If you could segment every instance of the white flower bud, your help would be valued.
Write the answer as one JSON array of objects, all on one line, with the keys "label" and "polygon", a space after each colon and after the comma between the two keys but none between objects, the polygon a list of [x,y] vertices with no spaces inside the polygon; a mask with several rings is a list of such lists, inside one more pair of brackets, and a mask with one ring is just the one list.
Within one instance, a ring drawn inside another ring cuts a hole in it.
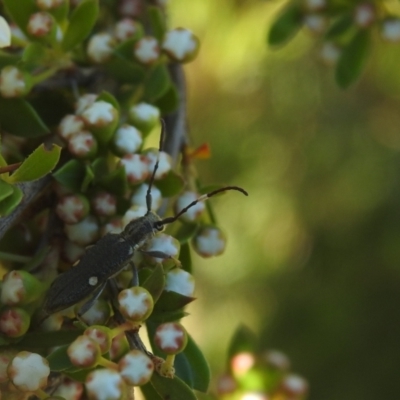
[{"label": "white flower bud", "polygon": [[114,370],[108,369],[97,369],[88,375],[85,385],[89,395],[89,398],[96,400],[119,400],[122,398],[125,391],[125,385],[120,373]]},{"label": "white flower bud", "polygon": [[187,62],[193,60],[196,56],[198,52],[200,44],[198,38],[190,31],[186,29],[182,28],[177,28],[166,33],[164,40],[162,44],[162,49],[174,60],[180,62]]},{"label": "white flower bud", "polygon": [[153,37],[148,36],[142,38],[136,42],[134,49],[134,55],[141,63],[146,64],[151,64],[158,60],[160,55],[160,51],[159,46],[157,40]]},{"label": "white flower bud", "polygon": [[74,224],[79,222],[87,216],[89,209],[89,204],[87,200],[84,196],[76,194],[72,194],[63,197],[58,200],[56,208],[56,212],[59,218],[64,222],[70,224]]},{"label": "white flower bud", "polygon": [[87,93],[79,97],[75,105],[76,115],[80,115],[90,106],[95,102],[98,96],[94,94]]},{"label": "white flower bud", "polygon": [[81,114],[83,119],[85,123],[89,128],[92,127],[99,128],[107,126],[114,122],[117,117],[117,110],[109,103],[105,101],[96,101],[87,107]]},{"label": "white flower bud", "polygon": [[150,175],[153,171],[157,160],[159,160],[158,168],[155,175],[155,180],[159,180],[164,178],[172,168],[172,160],[171,156],[167,153],[156,149],[151,149],[146,151],[145,155],[149,161],[148,167]]},{"label": "white flower bud", "polygon": [[[175,209],[176,213],[180,212],[184,208],[197,199],[200,196],[196,192],[190,191],[186,191],[179,196],[177,200],[175,205]],[[203,201],[199,201],[198,203],[193,206],[186,212],[180,217],[180,219],[188,222],[192,222],[196,220],[201,216],[205,209],[205,205]]]},{"label": "white flower bud", "polygon": [[388,18],[382,22],[381,30],[381,34],[382,38],[390,42],[399,42],[400,40],[400,18]]},{"label": "white flower bud", "polygon": [[87,49],[87,53],[89,57],[93,62],[98,63],[103,63],[111,57],[113,50],[115,44],[114,39],[110,34],[106,33],[99,33],[92,36],[89,41]]},{"label": "white flower bud", "polygon": [[194,239],[194,247],[197,253],[203,257],[210,257],[219,255],[223,253],[225,249],[226,245],[226,237],[219,228],[213,227],[203,227],[197,234]]},{"label": "white flower bud", "polygon": [[81,335],[74,340],[68,348],[67,351],[68,356],[71,362],[75,366],[85,368],[90,368],[96,365],[101,354],[100,348],[99,344],[86,335]]},{"label": "white flower bud", "polygon": [[144,181],[149,177],[148,160],[144,155],[136,154],[125,154],[120,161],[120,163],[124,168],[126,173],[127,179],[130,184],[136,184]]},{"label": "white flower bud", "polygon": [[186,347],[187,341],[187,335],[186,331],[180,323],[165,323],[158,326],[155,333],[154,342],[161,350],[167,354],[176,354],[182,351]]},{"label": "white flower bud", "polygon": [[61,137],[65,140],[66,140],[70,139],[73,135],[79,132],[84,130],[84,124],[83,119],[76,115],[66,115],[61,121],[58,127],[58,132]]},{"label": "white flower bud", "polygon": [[124,356],[118,363],[120,372],[122,377],[128,385],[133,386],[138,386],[146,384],[150,379],[153,373],[154,369],[154,365],[150,358],[140,350],[132,350]]},{"label": "white flower bud", "polygon": [[131,125],[125,124],[118,128],[113,139],[114,144],[117,151],[119,155],[132,154],[138,151],[142,145],[143,141],[141,132],[136,128]]},{"label": "white flower bud", "polygon": [[6,98],[11,98],[23,96],[27,90],[27,86],[24,75],[17,67],[13,66],[6,66],[1,70],[0,77],[0,95]]},{"label": "white flower bud", "polygon": [[19,389],[23,391],[34,391],[43,388],[47,385],[47,379],[50,373],[50,371],[47,360],[38,354],[22,351],[15,356],[8,367],[8,375],[13,384]]},{"label": "white flower bud", "polygon": [[93,216],[88,216],[80,222],[76,224],[66,224],[64,227],[65,232],[69,240],[73,242],[83,246],[88,245],[92,243],[97,239],[98,235],[99,228],[98,224],[96,220]]},{"label": "white flower bud", "polygon": [[124,215],[122,220],[123,226],[124,227],[130,222],[134,220],[144,216],[146,214],[147,210],[146,206],[140,205],[141,206],[135,205],[133,205],[128,209]]},{"label": "white flower bud", "polygon": [[[173,237],[164,233],[160,233],[149,240],[145,246],[145,250],[149,252],[154,251],[163,253],[167,256],[175,258],[179,255],[180,247],[179,241]],[[155,257],[149,257],[156,263],[161,263],[165,260],[168,260],[168,257],[164,259]]]},{"label": "white flower bud", "polygon": [[124,317],[132,321],[137,322],[146,320],[152,312],[154,306],[154,302],[152,296],[145,288],[138,286],[130,288],[122,290],[118,296],[119,308]]},{"label": "white flower bud", "polygon": [[115,28],[114,34],[116,38],[120,41],[124,41],[128,39],[138,32],[139,28],[139,23],[129,18],[124,18],[116,23]]},{"label": "white flower bud", "polygon": [[113,194],[106,192],[99,192],[93,197],[92,201],[93,209],[96,214],[100,216],[113,216],[116,212],[117,199]]},{"label": "white flower bud", "polygon": [[96,326],[91,326],[84,331],[84,335],[89,337],[99,345],[101,353],[103,354],[107,352],[108,352],[111,347],[111,343],[112,335],[111,329],[105,326],[98,325]]},{"label": "white flower bud", "polygon": [[62,382],[57,386],[55,391],[54,392],[54,396],[59,396],[67,400],[80,400],[83,393],[83,384],[79,382],[74,381],[68,378],[64,378]]},{"label": "white flower bud", "polygon": [[[145,183],[141,185],[140,185],[131,198],[131,202],[133,205],[145,207],[146,211],[147,210],[146,199],[146,194],[149,187],[149,185]],[[152,187],[151,191],[152,199],[151,209],[156,210],[161,206],[162,200],[162,196],[161,192],[157,187],[153,186]]]},{"label": "white flower bud", "polygon": [[72,155],[78,158],[88,158],[92,157],[96,154],[97,148],[97,141],[92,133],[88,131],[80,131],[71,137],[68,142],[68,149]]},{"label": "white flower bud", "polygon": [[38,12],[31,15],[29,19],[27,27],[27,31],[33,36],[38,37],[43,37],[47,35],[51,32],[53,25],[53,20],[50,14],[46,12]]},{"label": "white flower bud", "polygon": [[106,300],[102,299],[97,299],[94,303],[80,318],[85,323],[89,326],[94,325],[102,325],[106,324],[110,317],[111,313],[111,306]]},{"label": "white flower bud", "polygon": [[160,110],[156,107],[150,104],[142,102],[135,105],[130,108],[129,113],[130,117],[135,121],[143,123],[152,122],[154,127],[155,122],[160,118]]},{"label": "white flower bud", "polygon": [[192,275],[186,271],[180,268],[174,268],[166,274],[166,284],[164,289],[167,291],[172,291],[180,294],[187,297],[191,297],[194,295],[195,283],[194,279]]}]

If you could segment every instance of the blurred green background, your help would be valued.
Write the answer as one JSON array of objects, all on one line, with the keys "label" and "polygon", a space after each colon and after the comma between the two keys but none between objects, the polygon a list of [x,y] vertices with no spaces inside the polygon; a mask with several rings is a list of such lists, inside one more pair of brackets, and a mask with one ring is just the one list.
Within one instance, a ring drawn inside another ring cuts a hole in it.
[{"label": "blurred green background", "polygon": [[[294,370],[308,379],[311,388],[310,399],[370,400],[399,398],[398,380],[400,355],[400,167],[400,46],[385,44],[377,36],[367,69],[359,82],[347,91],[339,90],[334,82],[333,71],[318,60],[319,47],[316,38],[304,31],[282,49],[268,49],[266,43],[266,32],[283,2],[250,0],[170,0],[171,26],[186,26],[200,37],[202,47],[199,57],[186,67],[189,92],[189,121],[194,146],[208,141],[212,150],[212,159],[197,164],[203,183],[223,182],[241,185],[250,192],[248,199],[233,192],[213,201],[221,225],[229,235],[226,254],[211,260],[196,259],[197,300],[191,308],[185,324],[205,351],[215,373],[222,371],[229,339],[238,324],[243,321],[260,334],[262,348],[280,349],[290,357]],[[388,2],[398,8],[398,2]]]}]

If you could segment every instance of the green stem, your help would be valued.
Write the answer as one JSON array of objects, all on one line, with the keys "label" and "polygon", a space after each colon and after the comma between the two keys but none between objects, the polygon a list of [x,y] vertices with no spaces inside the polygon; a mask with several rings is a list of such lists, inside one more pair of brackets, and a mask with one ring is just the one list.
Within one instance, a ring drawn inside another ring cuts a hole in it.
[{"label": "green stem", "polygon": [[33,258],[16,254],[9,253],[0,251],[0,259],[5,261],[9,261],[25,263],[29,262]]},{"label": "green stem", "polygon": [[36,396],[40,398],[42,400],[46,399],[50,396],[42,389],[39,389],[34,392]]},{"label": "green stem", "polygon": [[103,357],[101,357],[98,362],[98,365],[100,365],[106,368],[117,370],[118,370],[118,365],[116,363],[109,360]]},{"label": "green stem", "polygon": [[58,70],[58,68],[54,67],[46,70],[41,73],[32,76],[32,84],[35,85],[42,82],[46,80],[56,73]]}]

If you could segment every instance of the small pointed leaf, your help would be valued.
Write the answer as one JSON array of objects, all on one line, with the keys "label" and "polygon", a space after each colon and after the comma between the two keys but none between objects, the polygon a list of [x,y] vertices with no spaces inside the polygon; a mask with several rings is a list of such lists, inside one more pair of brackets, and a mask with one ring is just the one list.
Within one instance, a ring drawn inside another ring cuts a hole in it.
[{"label": "small pointed leaf", "polygon": [[81,185],[84,179],[86,169],[84,165],[79,161],[74,159],[69,161],[56,171],[53,176],[60,184],[73,191],[76,192],[80,191]]},{"label": "small pointed leaf", "polygon": [[302,13],[299,4],[295,3],[295,4],[290,3],[278,17],[274,22],[268,34],[268,44],[274,46],[280,45],[284,43],[290,39],[298,32],[302,25]]},{"label": "small pointed leaf", "polygon": [[165,286],[165,278],[162,265],[157,265],[151,274],[141,285],[143,287],[149,291],[153,298],[154,302],[157,302],[162,293]]},{"label": "small pointed leaf", "polygon": [[67,350],[69,346],[69,344],[68,344],[58,348],[47,356],[46,358],[49,363],[50,370],[53,371],[60,372],[65,370],[74,366],[71,362],[69,357],[67,353]]},{"label": "small pointed leaf", "polygon": [[82,42],[90,33],[96,21],[98,16],[99,10],[98,0],[83,0],[72,13],[68,27],[63,39],[62,44],[62,48],[66,51],[72,50],[75,46]]},{"label": "small pointed leaf", "polygon": [[51,149],[47,150],[43,144],[42,144],[31,153],[24,161],[20,167],[9,177],[9,181],[13,183],[36,180],[44,176],[53,170],[58,163],[61,151],[61,147],[53,144]]},{"label": "small pointed leaf", "polygon": [[0,216],[5,216],[11,213],[18,205],[21,201],[23,197],[23,193],[21,189],[16,186],[13,186],[13,190],[12,194],[8,196],[3,200],[0,203]]},{"label": "small pointed leaf", "polygon": [[146,78],[144,85],[144,93],[143,95],[145,100],[152,102],[160,98],[167,92],[171,85],[171,79],[167,68],[165,64],[158,64],[152,68]]},{"label": "small pointed leaf", "polygon": [[184,186],[184,182],[182,177],[178,174],[172,170],[170,170],[165,178],[156,182],[155,184],[160,191],[161,191],[162,197],[171,197],[178,194],[182,190]]},{"label": "small pointed leaf", "polygon": [[147,12],[148,10],[148,14],[152,30],[152,34],[156,37],[158,41],[162,40],[165,34],[167,28],[166,25],[166,19],[164,14],[160,7],[153,6],[149,6]]},{"label": "small pointed leaf", "polygon": [[228,358],[229,360],[236,354],[243,352],[254,352],[257,347],[257,339],[255,335],[248,327],[244,325],[240,325],[235,332],[231,340],[228,352]]},{"label": "small pointed leaf", "polygon": [[11,184],[4,181],[0,179],[0,202],[2,201],[9,196],[11,196],[14,190],[14,188]]},{"label": "small pointed leaf", "polygon": [[156,392],[160,395],[162,399],[166,399],[197,400],[197,398],[190,387],[185,384],[182,380],[175,376],[173,379],[163,377],[156,373],[154,373],[150,381]]},{"label": "small pointed leaf", "polygon": [[174,84],[171,84],[168,90],[159,98],[156,100],[155,104],[160,110],[162,114],[167,114],[173,112],[178,108],[179,102],[179,94]]}]

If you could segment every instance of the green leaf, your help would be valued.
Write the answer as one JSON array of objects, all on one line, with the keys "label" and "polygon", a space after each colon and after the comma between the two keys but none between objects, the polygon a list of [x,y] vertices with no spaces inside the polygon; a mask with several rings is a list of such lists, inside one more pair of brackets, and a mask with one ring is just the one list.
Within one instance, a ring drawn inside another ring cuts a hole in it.
[{"label": "green leaf", "polygon": [[49,150],[45,148],[44,144],[42,144],[31,154],[24,160],[22,164],[9,178],[10,182],[15,183],[20,182],[37,180],[52,171],[58,163],[61,151],[61,147],[53,144],[51,149]]},{"label": "green leaf", "polygon": [[[209,366],[202,352],[194,341],[192,337],[188,334],[188,341],[186,346],[184,350],[176,356],[176,361],[180,362],[185,365],[189,365],[190,370],[191,374],[192,384],[192,388],[202,392],[207,392],[210,381],[210,371]],[[183,359],[186,361],[177,361]],[[178,372],[179,377],[181,375]]]},{"label": "green leaf", "polygon": [[190,364],[189,364],[187,359],[182,353],[178,353],[174,361],[175,374],[186,383],[189,387],[193,389],[193,376]]},{"label": "green leaf", "polygon": [[187,243],[181,244],[180,254],[179,255],[179,259],[182,265],[182,269],[190,273],[192,272],[192,262],[190,248],[188,241]]},{"label": "green leaf", "polygon": [[[198,229],[198,224],[194,223],[182,223],[182,224],[178,230],[174,235],[174,236],[180,243],[184,245],[194,237]],[[182,261],[180,257],[181,263]]]},{"label": "green leaf", "polygon": [[302,14],[300,6],[298,4],[294,4],[290,3],[285,9],[278,17],[274,22],[268,34],[268,44],[274,46],[283,44],[294,36],[302,26]]},{"label": "green leaf", "polygon": [[104,101],[111,104],[113,107],[119,111],[120,111],[120,106],[118,102],[114,96],[110,93],[106,91],[102,91],[98,97],[96,101]]},{"label": "green leaf", "polygon": [[112,193],[118,196],[124,195],[128,188],[126,174],[124,167],[119,167],[104,176],[99,182],[99,184]]},{"label": "green leaf", "polygon": [[182,177],[171,169],[166,176],[166,177],[161,180],[155,182],[155,186],[161,191],[162,197],[171,197],[181,192],[184,186],[184,182]]},{"label": "green leaf", "polygon": [[157,392],[151,383],[150,382],[146,384],[139,387],[145,399],[146,400],[163,400]]},{"label": "green leaf", "polygon": [[14,186],[0,179],[0,202],[2,201],[9,196],[11,196],[14,190]]},{"label": "green leaf", "polygon": [[149,317],[148,321],[155,323],[159,323],[172,322],[178,321],[185,317],[189,315],[190,314],[186,312],[181,309],[180,310],[174,311],[170,311],[156,314],[154,313]]},{"label": "green leaf", "polygon": [[143,96],[146,101],[153,102],[163,96],[167,92],[171,85],[171,79],[167,68],[165,64],[158,64],[151,69],[146,77],[144,85],[144,91]]},{"label": "green leaf", "polygon": [[228,361],[235,355],[242,352],[250,352],[252,353],[256,351],[257,347],[257,339],[255,335],[248,327],[244,325],[240,325],[235,332],[231,340],[228,352]]},{"label": "green leaf", "polygon": [[85,177],[86,168],[84,164],[77,160],[74,159],[69,161],[56,171],[53,176],[60,184],[73,191],[76,192],[80,191],[81,185]]},{"label": "green leaf", "polygon": [[21,58],[20,56],[12,55],[7,53],[3,51],[0,51],[0,69],[8,65],[16,65],[19,61],[20,63]]},{"label": "green leaf", "polygon": [[85,193],[87,189],[91,182],[92,183],[94,179],[94,173],[90,165],[85,165],[85,173],[84,178],[82,182],[80,190]]},{"label": "green leaf", "polygon": [[74,368],[76,369],[67,370],[63,371],[63,374],[75,381],[83,383],[85,383],[86,380],[88,375],[97,368],[84,369],[80,369]]},{"label": "green leaf", "polygon": [[156,392],[160,395],[162,399],[181,400],[197,400],[197,398],[191,389],[182,380],[175,376],[173,379],[162,377],[158,374],[154,373],[150,381]]},{"label": "green leaf", "polygon": [[95,182],[96,182],[109,172],[108,164],[107,161],[106,157],[98,157],[92,162],[91,167],[93,171],[94,175],[94,178]]},{"label": "green leaf", "polygon": [[178,293],[171,291],[163,291],[158,301],[155,305],[154,309],[153,314],[161,314],[165,312],[181,310],[186,305],[195,300],[195,298],[184,296]]},{"label": "green leaf", "polygon": [[61,346],[69,344],[73,341],[79,336],[82,335],[82,331],[76,330],[59,330],[61,331],[45,332],[34,332],[28,333],[24,336],[22,340],[18,342],[17,347],[26,350],[41,349],[45,349],[57,346]]},{"label": "green leaf", "polygon": [[326,40],[330,40],[335,38],[341,35],[350,29],[354,24],[354,18],[352,14],[346,14],[337,19],[331,26],[325,34],[325,38]]},{"label": "green leaf", "polygon": [[370,32],[366,30],[360,30],[348,44],[348,45],[343,48],[342,53],[337,63],[335,76],[337,84],[342,88],[347,88],[358,79],[364,68],[370,51],[371,40],[370,39]]},{"label": "green leaf", "polygon": [[171,84],[168,90],[158,99],[157,100],[154,105],[158,107],[160,110],[162,114],[166,114],[174,112],[178,107],[179,103],[179,94],[177,89],[174,84]]},{"label": "green leaf", "polygon": [[49,363],[50,370],[53,371],[60,372],[65,370],[74,366],[71,362],[69,357],[67,353],[67,350],[70,345],[71,344],[67,344],[58,348],[47,356],[46,358]]},{"label": "green leaf", "polygon": [[148,14],[152,31],[152,36],[153,34],[157,39],[160,43],[165,34],[167,28],[166,27],[166,19],[164,14],[160,7],[150,6],[149,6],[147,12],[148,10]]},{"label": "green leaf", "polygon": [[23,62],[28,68],[32,68],[37,66],[41,66],[42,63],[47,54],[47,50],[45,46],[42,44],[38,42],[32,42],[27,45],[22,55],[22,60]]},{"label": "green leaf", "polygon": [[13,190],[12,194],[8,196],[3,200],[0,203],[0,216],[5,216],[11,213],[18,205],[21,201],[23,197],[23,193],[21,189],[15,186],[13,186]]},{"label": "green leaf", "polygon": [[83,0],[73,12],[70,18],[70,21],[62,42],[62,48],[66,51],[72,50],[75,46],[82,42],[91,32],[94,26],[98,16],[99,10],[98,0]]},{"label": "green leaf", "polygon": [[0,98],[0,124],[3,130],[15,135],[28,138],[29,137],[33,137],[42,136],[48,133],[49,131],[48,127],[47,127],[33,108],[28,102],[22,99],[8,99]]},{"label": "green leaf", "polygon": [[129,83],[133,84],[142,82],[145,76],[145,69],[138,64],[128,60],[116,54],[115,56],[108,61],[104,66],[108,73],[114,77],[114,78],[123,83]]},{"label": "green leaf", "polygon": [[140,285],[148,290],[153,297],[154,303],[158,300],[162,293],[165,286],[165,278],[163,268],[161,265],[157,265],[153,270],[150,276],[148,276],[146,280]]},{"label": "green leaf", "polygon": [[11,0],[4,0],[3,3],[5,6],[7,11],[11,17],[14,23],[15,22],[25,35],[30,36],[26,29],[30,16],[34,13],[38,11],[38,10],[33,0],[25,0],[21,1]]}]

